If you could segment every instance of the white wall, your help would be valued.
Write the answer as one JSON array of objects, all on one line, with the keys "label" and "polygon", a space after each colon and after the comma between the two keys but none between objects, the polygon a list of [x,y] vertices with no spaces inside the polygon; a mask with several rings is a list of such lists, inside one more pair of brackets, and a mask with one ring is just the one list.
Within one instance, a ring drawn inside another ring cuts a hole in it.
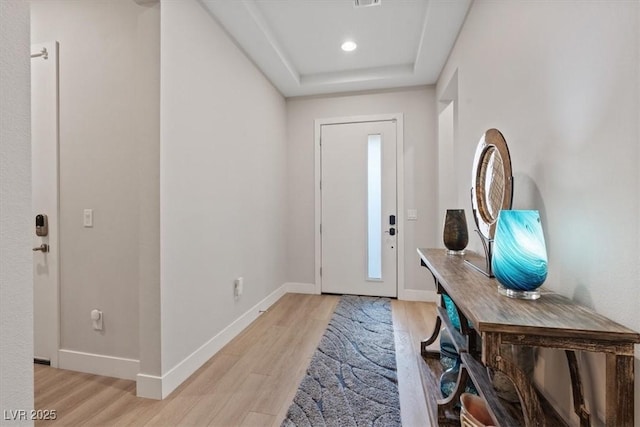
[{"label": "white wall", "polygon": [[[0,412],[33,409],[33,301],[32,256],[29,246],[32,234],[31,197],[30,93],[30,67],[29,8],[26,2],[15,0],[2,0],[0,4],[0,317]],[[3,424],[33,425],[32,421],[10,422],[3,417]]]},{"label": "white wall", "polygon": [[288,154],[287,166],[288,174],[288,201],[287,228],[288,250],[288,279],[293,282],[315,283],[314,211],[314,119],[389,113],[404,113],[404,189],[405,209],[418,209],[418,220],[405,222],[405,289],[434,290],[433,283],[421,270],[416,247],[430,247],[437,244],[441,235],[437,230],[438,216],[437,207],[434,202],[437,198],[437,121],[433,86],[412,88],[369,93],[293,98],[287,100]]},{"label": "white wall", "polygon": [[[197,0],[162,2],[161,31],[161,259],[162,303],[162,369],[165,373],[177,367],[231,323],[282,285],[286,275],[286,237],[291,231],[285,223],[287,209],[286,188],[286,112],[284,99],[234,44]],[[233,293],[233,280],[240,276],[244,277],[244,294],[235,301]]]},{"label": "white wall", "polygon": [[[61,294],[61,349],[137,360],[139,356],[139,293],[155,298],[145,313],[144,320],[154,322],[145,328],[144,340],[151,340],[157,362],[147,369],[159,373],[159,313],[153,313],[153,308],[159,306],[159,6],[141,6],[130,0],[97,0],[88,2],[69,0],[36,0],[31,3],[32,39],[33,43],[55,40],[60,42],[60,208]],[[104,332],[93,331],[89,314],[94,307],[104,312]],[[94,228],[83,228],[82,213],[86,207],[94,210]]]},{"label": "white wall", "polygon": [[[464,209],[467,204],[459,204],[457,194],[457,178],[453,161],[454,145],[454,120],[456,104],[450,101],[438,115],[438,203],[438,212],[446,212],[447,209]],[[444,229],[444,213],[438,221],[439,229]]]},{"label": "white wall", "polygon": [[[496,127],[502,131],[510,147],[514,174],[514,209],[540,209],[548,247],[549,271],[547,286],[635,330],[640,332],[640,264],[638,256],[640,245],[639,121],[640,117],[640,3],[619,1],[599,2],[475,1],[453,51],[438,83],[438,100],[457,69],[458,84],[458,124],[454,162],[458,179],[458,198],[470,216],[469,193],[472,160],[477,142],[486,129]],[[568,415],[571,403],[566,363],[561,353],[543,352],[539,360],[537,376],[562,412]],[[583,357],[582,367],[592,414],[603,419],[604,365],[602,357]],[[636,346],[635,424],[640,426],[640,352]]]}]

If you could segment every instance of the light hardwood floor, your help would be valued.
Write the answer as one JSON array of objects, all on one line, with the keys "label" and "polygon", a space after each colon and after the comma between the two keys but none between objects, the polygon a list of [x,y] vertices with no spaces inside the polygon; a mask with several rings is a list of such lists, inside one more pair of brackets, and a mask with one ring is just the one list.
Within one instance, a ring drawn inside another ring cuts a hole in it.
[{"label": "light hardwood floor", "polygon": [[[191,426],[279,426],[283,419],[314,351],[340,297],[329,295],[287,294],[203,366],[162,402],[135,397],[135,382],[80,373],[35,365],[35,408],[43,410],[57,410],[57,421],[39,421],[35,425],[168,426],[180,425]],[[402,422],[405,427],[429,426],[418,367],[419,357],[419,340],[430,334],[435,322],[435,304],[392,300],[392,310],[394,323]]]}]

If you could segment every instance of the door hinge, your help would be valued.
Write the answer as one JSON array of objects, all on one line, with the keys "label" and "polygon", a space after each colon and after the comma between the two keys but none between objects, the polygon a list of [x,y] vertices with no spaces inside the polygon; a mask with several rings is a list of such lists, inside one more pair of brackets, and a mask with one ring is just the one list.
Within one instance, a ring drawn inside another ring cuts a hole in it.
[{"label": "door hinge", "polygon": [[320,275],[322,278],[322,267],[320,267]]},{"label": "door hinge", "polygon": [[322,224],[320,224],[320,233],[322,233]]},{"label": "door hinge", "polygon": [[320,181],[320,190],[322,190],[322,181]]}]

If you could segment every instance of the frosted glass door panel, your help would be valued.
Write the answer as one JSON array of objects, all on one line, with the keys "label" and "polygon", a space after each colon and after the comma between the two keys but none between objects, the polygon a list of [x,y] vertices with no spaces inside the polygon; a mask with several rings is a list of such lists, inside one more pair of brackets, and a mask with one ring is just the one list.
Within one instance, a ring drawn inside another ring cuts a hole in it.
[{"label": "frosted glass door panel", "polygon": [[368,207],[367,211],[368,227],[367,256],[368,279],[373,280],[382,280],[382,255],[381,251],[382,243],[382,204],[381,195],[382,191],[381,174],[381,135],[368,135],[368,175],[367,179],[368,193]]}]

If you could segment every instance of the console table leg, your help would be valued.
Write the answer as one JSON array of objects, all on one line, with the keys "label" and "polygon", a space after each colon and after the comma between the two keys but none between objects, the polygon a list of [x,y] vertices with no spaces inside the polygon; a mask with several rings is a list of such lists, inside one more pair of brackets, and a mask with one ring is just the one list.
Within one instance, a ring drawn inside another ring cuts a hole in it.
[{"label": "console table leg", "polygon": [[517,391],[523,409],[526,427],[541,426],[545,426],[545,418],[543,415],[541,403],[533,386],[527,377],[521,369],[509,359],[501,355],[500,348],[502,340],[499,334],[484,333],[483,336],[483,361],[485,365],[503,373],[512,381]]},{"label": "console table leg", "polygon": [[517,391],[524,411],[526,427],[544,425],[545,418],[542,414],[542,408],[537,394],[531,383],[523,371],[519,368],[510,360],[504,357],[498,356],[495,362],[495,367],[512,380]]},{"label": "console table leg", "polygon": [[606,357],[606,426],[632,426],[634,422],[634,357],[621,355],[607,354]]},{"label": "console table leg", "polygon": [[580,419],[580,427],[587,427],[591,426],[590,418],[590,414],[586,407],[584,399],[584,393],[576,357],[574,351],[570,350],[565,350],[571,378],[574,410]]},{"label": "console table leg", "polygon": [[465,392],[466,388],[469,378],[468,372],[465,366],[461,364],[459,371],[455,390],[446,398],[437,400],[438,408],[438,415],[439,419],[446,419],[446,414],[445,416],[447,410],[452,410],[459,401],[461,395]]},{"label": "console table leg", "polygon": [[438,315],[436,318],[436,323],[432,334],[428,339],[422,340],[420,345],[421,351],[421,356],[429,356],[430,352],[426,348],[433,343],[437,338],[440,332],[442,320]]}]

